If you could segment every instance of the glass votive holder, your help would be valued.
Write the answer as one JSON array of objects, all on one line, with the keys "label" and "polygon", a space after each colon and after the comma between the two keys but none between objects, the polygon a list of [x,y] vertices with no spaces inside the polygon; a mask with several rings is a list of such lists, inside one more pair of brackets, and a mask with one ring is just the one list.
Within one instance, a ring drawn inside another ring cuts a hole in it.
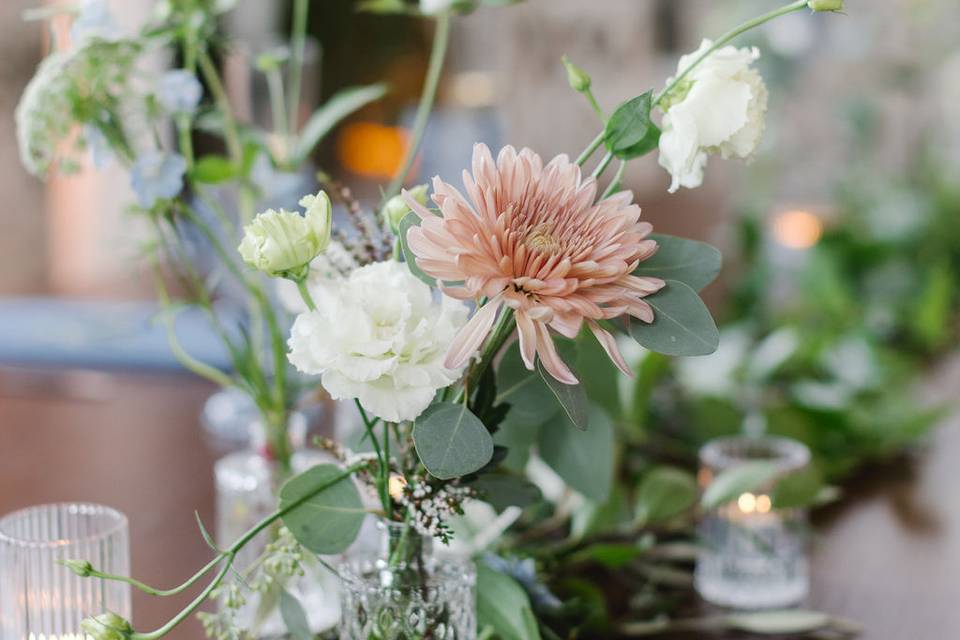
[{"label": "glass votive holder", "polygon": [[129,584],[79,576],[57,562],[65,560],[87,560],[99,571],[115,575],[129,575],[129,540],[127,519],[123,514],[111,508],[93,504],[52,504],[32,507],[11,513],[0,519],[0,637],[4,640],[83,640],[87,637],[81,632],[80,623],[86,617],[112,612],[127,620],[131,619],[131,597]]},{"label": "glass votive holder", "polygon": [[699,451],[700,469],[698,480],[702,492],[722,472],[740,465],[760,461],[772,463],[777,473],[765,485],[744,493],[704,514],[699,526],[699,548],[695,574],[695,587],[702,598],[714,604],[737,609],[763,609],[787,607],[801,602],[809,592],[809,571],[806,545],[807,531],[805,509],[773,509],[772,489],[779,478],[806,467],[810,460],[809,450],[801,443],[787,438],[738,436],[712,440]]}]

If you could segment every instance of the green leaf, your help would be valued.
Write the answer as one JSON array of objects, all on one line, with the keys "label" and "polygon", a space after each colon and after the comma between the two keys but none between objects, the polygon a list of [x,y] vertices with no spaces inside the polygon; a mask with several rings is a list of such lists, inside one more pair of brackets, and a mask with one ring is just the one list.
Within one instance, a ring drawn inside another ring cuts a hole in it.
[{"label": "green leaf", "polygon": [[341,553],[356,539],[366,513],[358,492],[351,478],[346,477],[331,484],[344,471],[333,464],[320,464],[287,481],[280,490],[280,509],[285,509],[326,485],[330,485],[291,510],[282,520],[300,544],[316,554],[325,555]]},{"label": "green leaf", "polygon": [[478,562],[476,586],[477,598],[477,614],[479,627],[492,626],[500,640],[541,640],[538,625],[527,594],[521,586],[512,578],[491,568],[483,562]]},{"label": "green leaf", "polygon": [[365,86],[349,87],[339,91],[313,113],[301,131],[297,141],[294,156],[294,162],[298,165],[303,162],[327,133],[342,120],[355,111],[385,95],[387,88],[383,83]]},{"label": "green leaf", "polygon": [[706,489],[701,499],[702,506],[708,509],[717,507],[735,499],[745,492],[752,492],[762,488],[774,479],[780,470],[774,462],[758,460],[744,463],[728,469],[717,475]]},{"label": "green leaf", "polygon": [[623,412],[619,387],[619,381],[621,374],[599,343],[589,330],[584,330],[578,338],[577,342],[578,350],[577,367],[578,371],[586,371],[590,374],[580,378],[581,384],[584,388],[591,403],[601,406],[614,419],[620,418]]},{"label": "green leaf", "polygon": [[532,447],[538,440],[541,425],[522,421],[516,417],[512,410],[501,424],[499,429],[494,435],[494,443],[507,448],[507,456],[501,465],[514,473],[522,473],[526,466],[530,456],[530,451]]},{"label": "green leaf", "polygon": [[236,177],[238,173],[236,165],[227,158],[223,156],[215,155],[206,155],[197,160],[194,166],[191,174],[194,181],[202,183],[213,184],[225,182]]},{"label": "green leaf", "polygon": [[589,414],[589,402],[585,390],[580,384],[568,385],[557,380],[543,368],[542,362],[537,359],[537,371],[544,382],[559,403],[566,415],[577,429],[585,430],[588,426]]},{"label": "green leaf", "polygon": [[810,506],[817,503],[821,491],[824,487],[823,476],[815,466],[808,466],[803,469],[786,475],[778,480],[771,494],[772,506],[777,509],[801,508]]},{"label": "green leaf", "polygon": [[951,332],[950,318],[955,280],[950,264],[944,261],[930,269],[916,305],[908,316],[913,331],[926,347],[932,349],[944,344]]},{"label": "green leaf", "polygon": [[285,625],[290,635],[293,640],[314,640],[315,635],[311,632],[306,614],[300,602],[283,588],[280,592],[280,612]]},{"label": "green leaf", "polygon": [[726,616],[726,621],[729,626],[744,632],[763,634],[796,634],[809,633],[823,628],[829,625],[831,621],[830,617],[825,614],[813,611],[791,609],[783,610],[732,614]]},{"label": "green leaf", "polygon": [[674,467],[660,466],[652,469],[644,475],[638,490],[635,512],[637,523],[643,526],[668,520],[686,511],[696,504],[698,492],[696,480],[690,473]]},{"label": "green leaf", "polygon": [[412,274],[425,283],[432,287],[436,287],[436,280],[422,271],[416,262],[416,257],[410,248],[407,239],[407,233],[411,227],[419,227],[420,223],[420,219],[419,215],[411,211],[401,221],[399,228],[399,238],[405,263]]},{"label": "green leaf", "polygon": [[499,512],[510,506],[526,507],[542,499],[542,495],[538,487],[524,478],[516,475],[500,473],[489,473],[481,476],[469,485],[479,493],[480,499],[486,501]]},{"label": "green leaf", "polygon": [[616,569],[628,564],[645,553],[647,550],[635,544],[615,543],[596,543],[578,551],[569,558],[569,562],[581,562],[592,561],[612,569]]},{"label": "green leaf", "polygon": [[612,487],[615,458],[614,429],[611,421],[602,410],[592,410],[590,416],[591,429],[584,431],[575,429],[566,414],[562,413],[541,429],[539,441],[539,453],[543,459],[566,483],[592,501],[602,503],[607,500]]},{"label": "green leaf", "polygon": [[534,427],[545,423],[560,411],[555,395],[537,372],[527,370],[521,358],[518,342],[514,342],[505,353],[497,370],[497,391],[496,404],[508,403],[512,406],[507,418],[507,422],[518,422]]},{"label": "green leaf", "polygon": [[426,468],[433,476],[444,480],[462,476],[478,471],[489,462],[493,454],[493,440],[481,421],[463,404],[438,403],[431,406],[416,420],[413,431],[413,437],[418,456]]},{"label": "green leaf", "polygon": [[661,131],[651,119],[651,112],[653,104],[653,91],[649,92],[625,102],[614,112],[608,121],[604,131],[604,142],[608,150],[621,159],[627,160],[644,155],[658,146]]},{"label": "green leaf", "polygon": [[709,311],[697,294],[691,287],[679,281],[667,280],[664,289],[644,299],[653,308],[655,316],[653,322],[649,324],[638,320],[629,323],[629,333],[639,344],[652,351],[672,356],[692,356],[709,355],[716,351],[719,344],[719,332]]},{"label": "green leaf", "polygon": [[654,277],[682,282],[698,292],[716,279],[722,267],[722,254],[718,249],[706,243],[662,234],[654,234],[649,237],[656,241],[660,247],[654,255],[640,263],[632,275]]}]

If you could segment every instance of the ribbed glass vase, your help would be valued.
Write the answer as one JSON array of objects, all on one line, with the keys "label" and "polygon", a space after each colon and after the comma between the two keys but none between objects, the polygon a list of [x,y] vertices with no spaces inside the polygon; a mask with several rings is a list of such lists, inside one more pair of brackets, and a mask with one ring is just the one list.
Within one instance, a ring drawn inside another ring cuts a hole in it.
[{"label": "ribbed glass vase", "polygon": [[88,560],[97,570],[116,575],[130,575],[128,524],[126,517],[115,509],[93,504],[52,504],[27,508],[0,518],[0,637],[4,640],[81,640],[80,622],[87,617],[112,612],[127,620],[131,617],[130,585],[76,575],[58,562],[66,560]]},{"label": "ribbed glass vase", "polygon": [[343,584],[340,640],[473,640],[476,636],[476,576],[474,564],[468,559],[455,559],[439,556],[434,552],[432,538],[422,536],[404,523],[379,523],[382,539],[379,553],[365,553],[348,557],[341,566],[340,573]]}]

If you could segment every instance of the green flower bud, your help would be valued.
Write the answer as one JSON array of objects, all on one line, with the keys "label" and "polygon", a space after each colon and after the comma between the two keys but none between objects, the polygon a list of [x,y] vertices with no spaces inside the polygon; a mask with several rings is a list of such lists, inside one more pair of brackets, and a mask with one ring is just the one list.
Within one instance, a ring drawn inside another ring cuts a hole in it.
[{"label": "green flower bud", "polygon": [[561,59],[566,69],[569,84],[575,91],[583,93],[589,90],[591,86],[591,78],[583,69],[572,63],[566,55],[563,55]]},{"label": "green flower bud", "polygon": [[[394,233],[399,233],[400,224],[403,219],[411,210],[400,194],[390,199],[384,206],[381,212],[383,218]],[[428,184],[422,184],[408,190],[408,193],[419,203],[425,205],[427,201]]]},{"label": "green flower bud", "polygon": [[327,249],[330,241],[332,221],[332,207],[327,194],[321,191],[316,195],[307,195],[299,201],[306,211],[304,215],[296,212],[268,210],[256,216],[251,223],[244,227],[244,236],[238,248],[242,258],[249,265],[273,277],[281,277],[297,280],[306,277],[311,261]]},{"label": "green flower bud", "polygon": [[844,0],[809,0],[808,7],[812,10],[818,12],[838,12],[844,10]]},{"label": "green flower bud", "polygon": [[83,560],[65,560],[59,563],[64,566],[77,575],[81,577],[87,577],[91,576],[94,570],[92,565],[89,561]]},{"label": "green flower bud", "polygon": [[132,635],[134,631],[129,622],[121,617],[113,613],[107,612],[91,618],[84,619],[80,624],[81,630],[89,637],[95,640],[128,640]]}]

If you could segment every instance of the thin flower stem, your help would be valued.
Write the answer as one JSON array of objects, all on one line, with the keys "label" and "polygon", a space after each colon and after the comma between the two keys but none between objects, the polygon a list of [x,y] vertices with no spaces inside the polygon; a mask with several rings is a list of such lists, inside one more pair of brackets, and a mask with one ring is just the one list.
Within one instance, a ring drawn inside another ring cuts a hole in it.
[{"label": "thin flower stem", "polygon": [[436,96],[437,91],[449,41],[450,23],[450,14],[445,12],[438,16],[436,22],[436,28],[425,82],[415,119],[410,141],[400,170],[391,182],[385,192],[381,201],[381,207],[393,197],[399,193],[411,170],[422,140]]},{"label": "thin flower stem", "polygon": [[142,582],[130,577],[113,575],[94,570],[89,572],[89,577],[99,578],[105,580],[126,583],[151,596],[166,597],[179,594],[190,587],[223,560],[223,555],[221,554],[212,559],[209,563],[184,582],[176,587],[169,589],[158,589],[150,586]]},{"label": "thin flower stem", "polygon": [[612,161],[614,156],[612,152],[608,152],[603,158],[592,174],[592,177],[599,178],[604,172]]},{"label": "thin flower stem", "polygon": [[577,166],[583,166],[586,162],[600,146],[603,142],[604,136],[604,131],[601,131],[596,137],[579,156],[576,162]]},{"label": "thin flower stem", "polygon": [[808,0],[797,0],[787,5],[747,21],[729,31],[718,38],[710,48],[695,59],[683,72],[679,74],[669,83],[665,89],[658,94],[654,101],[654,106],[660,106],[664,100],[689,74],[695,68],[714,52],[744,33],[779,17],[804,9],[808,6]]},{"label": "thin flower stem", "polygon": [[494,358],[512,333],[514,326],[514,311],[508,307],[504,307],[496,324],[481,353],[480,358],[476,365],[470,368],[459,391],[452,402],[455,404],[468,401],[468,390],[475,388],[475,384],[483,375],[487,367],[491,365]]},{"label": "thin flower stem", "polygon": [[373,430],[378,420],[371,421],[360,403],[359,399],[355,399],[355,403],[361,415],[367,435],[370,439],[373,445],[378,462],[378,468],[376,486],[379,497],[385,513],[390,512],[390,501],[387,484],[385,471],[387,463],[379,442]]},{"label": "thin flower stem", "polygon": [[307,278],[303,278],[295,281],[302,299],[310,311],[316,311],[317,309],[316,305],[311,295],[307,286]]},{"label": "thin flower stem", "polygon": [[601,122],[605,124],[607,119],[605,114],[603,110],[600,106],[595,97],[591,89],[588,88],[583,92],[589,103],[601,121]]},{"label": "thin flower stem", "polygon": [[627,160],[622,160],[613,179],[602,194],[600,199],[602,200],[607,198],[614,194],[620,187],[627,163]]},{"label": "thin flower stem", "polygon": [[205,49],[198,51],[197,60],[201,71],[213,95],[219,109],[223,115],[225,140],[228,152],[232,160],[239,165],[242,160],[243,153],[237,126],[227,94],[215,65]]},{"label": "thin flower stem", "polygon": [[292,141],[299,128],[299,103],[301,98],[303,69],[306,45],[306,36],[309,8],[309,0],[294,0],[293,11],[291,42],[292,48],[288,80],[289,93],[288,112],[286,119],[287,130],[286,134],[288,153],[292,151]]},{"label": "thin flower stem", "polygon": [[283,80],[279,70],[274,67],[265,72],[267,83],[273,126],[275,132],[279,139],[283,141],[282,147],[285,161],[289,156],[291,152],[291,135],[284,95]]}]

